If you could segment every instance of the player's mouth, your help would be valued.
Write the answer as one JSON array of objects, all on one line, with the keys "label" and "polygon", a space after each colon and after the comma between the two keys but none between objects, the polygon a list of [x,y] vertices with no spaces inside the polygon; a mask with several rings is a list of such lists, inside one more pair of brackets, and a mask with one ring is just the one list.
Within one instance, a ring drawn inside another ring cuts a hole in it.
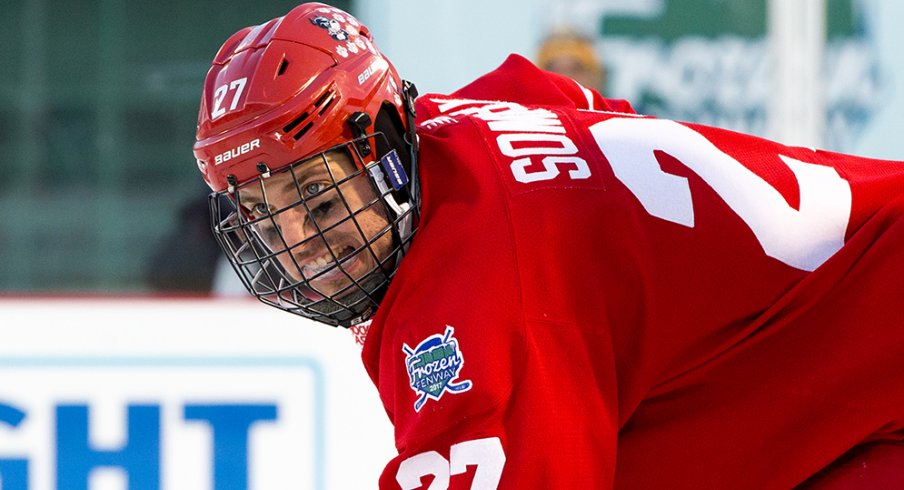
[{"label": "player's mouth", "polygon": [[[301,272],[310,284],[321,284],[341,282],[349,282],[348,277],[356,278],[355,272],[362,264],[361,252],[356,253],[356,248],[349,245],[344,247],[336,253],[338,260],[334,260],[333,255],[328,251],[312,259],[306,261]],[[312,291],[313,295],[317,293]]]}]

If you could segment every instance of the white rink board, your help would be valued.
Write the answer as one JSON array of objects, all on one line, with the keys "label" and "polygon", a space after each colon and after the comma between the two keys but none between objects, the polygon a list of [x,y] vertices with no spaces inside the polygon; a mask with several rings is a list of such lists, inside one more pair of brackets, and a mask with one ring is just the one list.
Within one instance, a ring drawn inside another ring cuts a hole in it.
[{"label": "white rink board", "polygon": [[360,348],[349,331],[319,325],[247,299],[60,299],[0,298],[0,476],[3,490],[54,490],[60,488],[103,490],[142,488],[216,490],[249,488],[258,490],[305,489],[319,490],[375,488],[384,464],[395,455],[391,426],[360,360]]}]

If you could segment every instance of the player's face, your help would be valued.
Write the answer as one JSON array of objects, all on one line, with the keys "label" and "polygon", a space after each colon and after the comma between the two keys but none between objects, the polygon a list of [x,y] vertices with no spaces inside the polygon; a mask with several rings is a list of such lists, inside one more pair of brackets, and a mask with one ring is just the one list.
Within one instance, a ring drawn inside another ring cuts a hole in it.
[{"label": "player's face", "polygon": [[382,203],[364,172],[344,180],[355,172],[355,166],[346,153],[338,151],[310,159],[295,166],[293,171],[278,172],[262,181],[263,185],[253,185],[241,190],[240,196],[241,204],[255,218],[266,218],[256,225],[257,232],[272,251],[278,253],[277,257],[284,270],[296,281],[305,278],[315,291],[310,291],[309,299],[320,300],[321,296],[342,297],[359,288],[349,288],[353,279],[359,283],[366,282],[369,274],[382,277],[380,261],[388,270],[392,264],[385,262],[392,247],[392,237]]}]

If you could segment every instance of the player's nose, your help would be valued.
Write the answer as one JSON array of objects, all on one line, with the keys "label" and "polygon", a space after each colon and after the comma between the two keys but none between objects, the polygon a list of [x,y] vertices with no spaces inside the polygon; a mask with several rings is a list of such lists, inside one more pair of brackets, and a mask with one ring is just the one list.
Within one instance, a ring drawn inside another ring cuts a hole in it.
[{"label": "player's nose", "polygon": [[320,237],[320,231],[314,220],[303,206],[297,206],[296,209],[290,210],[287,214],[285,218],[286,223],[282,226],[284,239],[288,248],[291,249],[292,254],[299,257],[303,257],[310,254],[313,249],[321,248],[322,240]]}]

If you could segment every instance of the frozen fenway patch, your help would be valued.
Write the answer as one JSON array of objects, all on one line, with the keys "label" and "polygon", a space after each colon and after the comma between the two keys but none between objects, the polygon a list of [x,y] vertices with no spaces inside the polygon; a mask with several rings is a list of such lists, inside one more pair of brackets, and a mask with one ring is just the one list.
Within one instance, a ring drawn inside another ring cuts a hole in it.
[{"label": "frozen fenway patch", "polygon": [[414,406],[415,411],[419,411],[424,405],[428,399],[438,400],[446,393],[456,394],[468,391],[472,385],[470,380],[460,381],[456,380],[464,364],[464,359],[459,347],[458,342],[454,337],[454,327],[447,325],[444,334],[436,334],[420,342],[414,349],[403,343],[403,351],[406,356],[405,362],[410,381],[410,386],[419,397]]}]

